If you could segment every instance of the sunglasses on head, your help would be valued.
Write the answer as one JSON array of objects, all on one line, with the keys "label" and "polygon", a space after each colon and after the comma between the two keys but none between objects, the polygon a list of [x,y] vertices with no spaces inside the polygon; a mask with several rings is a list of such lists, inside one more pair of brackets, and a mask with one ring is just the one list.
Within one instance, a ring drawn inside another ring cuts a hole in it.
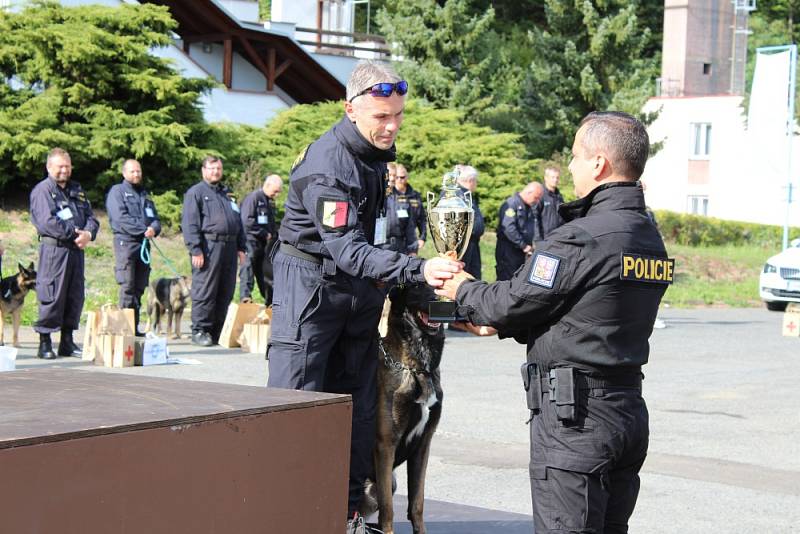
[{"label": "sunglasses on head", "polygon": [[394,92],[401,96],[406,94],[408,90],[408,83],[404,79],[396,83],[392,83],[384,82],[375,84],[368,88],[358,93],[350,99],[351,103],[356,97],[368,94],[374,97],[389,97]]}]

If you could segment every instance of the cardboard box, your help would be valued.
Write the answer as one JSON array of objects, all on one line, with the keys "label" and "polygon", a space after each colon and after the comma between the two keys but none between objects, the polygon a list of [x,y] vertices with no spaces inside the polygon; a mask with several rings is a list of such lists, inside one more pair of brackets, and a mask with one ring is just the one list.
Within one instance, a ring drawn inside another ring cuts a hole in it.
[{"label": "cardboard box", "polygon": [[135,364],[143,366],[167,364],[167,340],[163,337],[150,337],[148,338],[138,338],[142,345],[142,351],[138,353],[139,358]]},{"label": "cardboard box", "polygon": [[95,360],[95,364],[110,367],[131,367],[135,365],[137,359],[141,360],[144,340],[130,335],[100,334],[97,341],[98,351],[98,356]]},{"label": "cardboard box", "polygon": [[243,328],[244,324],[252,322],[262,309],[266,309],[263,305],[252,303],[245,303],[241,304],[231,303],[228,308],[224,324],[219,339],[219,345],[226,348],[232,348],[240,346],[239,341]]},{"label": "cardboard box", "polygon": [[250,353],[257,353],[265,356],[270,333],[270,324],[252,324],[248,323],[243,325],[243,329],[241,338],[243,350]]}]

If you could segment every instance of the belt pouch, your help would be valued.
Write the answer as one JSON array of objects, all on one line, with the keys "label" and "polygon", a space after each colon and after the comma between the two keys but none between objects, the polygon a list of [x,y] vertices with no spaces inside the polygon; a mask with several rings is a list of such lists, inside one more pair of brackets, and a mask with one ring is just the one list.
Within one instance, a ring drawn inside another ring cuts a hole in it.
[{"label": "belt pouch", "polygon": [[521,367],[521,372],[524,386],[526,393],[526,399],[529,410],[538,412],[541,408],[541,399],[542,395],[541,384],[537,365],[534,363],[524,363]]},{"label": "belt pouch", "polygon": [[554,398],[556,406],[556,413],[558,420],[565,422],[572,422],[576,420],[576,402],[577,384],[575,378],[575,368],[557,368],[550,371],[551,380],[554,376]]}]

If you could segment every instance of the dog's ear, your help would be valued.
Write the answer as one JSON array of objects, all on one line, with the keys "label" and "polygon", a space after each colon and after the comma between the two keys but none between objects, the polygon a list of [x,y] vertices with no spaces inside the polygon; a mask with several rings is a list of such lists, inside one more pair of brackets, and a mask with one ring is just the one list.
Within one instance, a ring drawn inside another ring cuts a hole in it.
[{"label": "dog's ear", "polygon": [[35,268],[34,263],[32,261],[29,263],[28,270],[32,272],[36,269]]}]

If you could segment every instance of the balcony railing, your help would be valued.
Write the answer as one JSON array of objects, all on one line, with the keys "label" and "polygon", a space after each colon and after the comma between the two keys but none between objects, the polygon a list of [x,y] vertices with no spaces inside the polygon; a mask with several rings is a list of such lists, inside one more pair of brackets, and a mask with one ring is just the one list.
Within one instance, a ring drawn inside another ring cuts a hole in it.
[{"label": "balcony railing", "polygon": [[383,36],[371,34],[344,32],[298,27],[295,30],[298,42],[309,47],[313,47],[314,52],[346,56],[364,57],[374,59],[389,59],[392,51]]}]

